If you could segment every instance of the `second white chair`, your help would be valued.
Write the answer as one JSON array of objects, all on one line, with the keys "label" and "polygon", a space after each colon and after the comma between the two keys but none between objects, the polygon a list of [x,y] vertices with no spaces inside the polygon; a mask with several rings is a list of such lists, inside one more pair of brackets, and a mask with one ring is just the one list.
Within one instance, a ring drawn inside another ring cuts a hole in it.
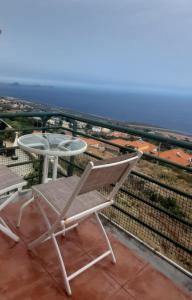
[{"label": "second white chair", "polygon": [[[36,194],[35,201],[42,215],[47,226],[46,232],[28,245],[29,250],[35,248],[41,243],[51,239],[54,246],[62,274],[67,293],[71,295],[70,281],[81,273],[109,255],[111,256],[113,262],[115,263],[115,257],[108,237],[99,217],[98,212],[107,207],[113,204],[115,196],[122,185],[142,154],[140,152],[133,155],[128,154],[110,159],[88,163],[88,164],[81,178],[74,176],[66,178],[61,178],[54,181],[38,185],[32,188],[35,194]],[[77,271],[69,275],[67,273],[64,262],[56,237],[61,234],[63,234],[78,224],[76,222],[81,220],[90,215],[94,215],[106,242],[107,250],[102,254]],[[42,205],[42,199],[56,214],[55,222],[51,224],[48,218],[46,211]],[[106,186],[112,187],[111,191],[108,196],[105,196],[98,191],[97,190]]]}]

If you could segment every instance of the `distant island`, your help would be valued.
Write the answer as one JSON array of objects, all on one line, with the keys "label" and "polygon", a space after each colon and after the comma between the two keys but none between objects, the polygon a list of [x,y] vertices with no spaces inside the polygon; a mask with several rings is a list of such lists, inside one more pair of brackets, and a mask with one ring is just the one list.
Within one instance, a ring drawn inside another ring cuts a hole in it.
[{"label": "distant island", "polygon": [[54,88],[54,85],[37,84],[22,83],[17,81],[16,81],[14,82],[0,82],[1,85],[15,86],[15,87],[19,86],[17,87],[22,86],[20,87],[24,86],[36,88],[45,88],[43,87],[50,88]]}]

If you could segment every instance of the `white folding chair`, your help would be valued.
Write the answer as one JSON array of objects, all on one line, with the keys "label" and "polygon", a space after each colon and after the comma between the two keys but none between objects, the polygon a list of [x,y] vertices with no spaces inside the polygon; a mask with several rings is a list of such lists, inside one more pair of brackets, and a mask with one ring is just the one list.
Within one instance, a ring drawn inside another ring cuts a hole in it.
[{"label": "white folding chair", "polygon": [[[18,197],[19,193],[22,189],[27,183],[19,176],[13,173],[9,168],[4,165],[0,165],[0,211],[4,209],[7,205],[13,201]],[[12,239],[17,242],[19,241],[19,237],[14,233],[11,230],[3,219],[4,218],[0,217],[0,231],[1,231]]]},{"label": "white folding chair", "polygon": [[[81,178],[80,179],[76,176],[65,178],[61,178],[54,181],[35,186],[33,189],[36,194],[35,201],[42,215],[47,226],[47,231],[38,238],[30,243],[27,248],[32,249],[41,243],[51,239],[53,243],[57,255],[66,289],[68,295],[71,295],[71,290],[69,282],[78,275],[104,258],[109,255],[111,255],[112,261],[116,262],[114,254],[111,245],[104,228],[98,215],[98,212],[112,204],[116,194],[126,179],[128,175],[142,154],[140,152],[133,156],[132,157],[128,154],[110,159],[88,163],[88,164]],[[56,238],[58,235],[62,234],[78,225],[75,222],[93,214],[96,218],[97,222],[102,232],[108,248],[105,252],[80,269],[68,276],[65,266]],[[53,210],[57,215],[56,221],[52,224],[50,222],[44,208],[41,203],[41,199],[45,201]],[[105,186],[109,186],[113,188],[107,197],[96,190]]]}]

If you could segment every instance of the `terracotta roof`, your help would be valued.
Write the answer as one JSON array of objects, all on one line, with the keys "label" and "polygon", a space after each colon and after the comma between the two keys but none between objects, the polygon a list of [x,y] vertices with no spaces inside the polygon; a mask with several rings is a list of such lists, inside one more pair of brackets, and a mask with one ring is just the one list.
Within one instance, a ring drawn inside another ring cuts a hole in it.
[{"label": "terracotta roof", "polygon": [[157,146],[153,144],[143,141],[130,141],[128,144],[128,146],[132,146],[137,149],[145,152],[155,152],[157,148]]},{"label": "terracotta roof", "polygon": [[181,149],[177,148],[179,149],[173,149],[161,152],[159,155],[159,157],[169,160],[170,160],[176,163],[184,166],[188,166],[190,165],[190,161],[192,161],[192,155],[189,154],[185,152]]},{"label": "terracotta roof", "polygon": [[83,140],[88,144],[86,145],[92,146],[93,145],[97,145],[102,144],[98,141],[93,139],[87,138],[80,138]]},{"label": "terracotta roof", "polygon": [[128,141],[121,139],[115,139],[110,141],[112,142],[112,143],[123,146],[127,146]]},{"label": "terracotta roof", "polygon": [[128,146],[134,147],[134,148],[144,152],[156,152],[157,146],[153,144],[140,140],[134,141],[128,141],[121,139],[115,139],[117,140],[112,140],[113,143],[123,146],[125,146],[130,147]]}]

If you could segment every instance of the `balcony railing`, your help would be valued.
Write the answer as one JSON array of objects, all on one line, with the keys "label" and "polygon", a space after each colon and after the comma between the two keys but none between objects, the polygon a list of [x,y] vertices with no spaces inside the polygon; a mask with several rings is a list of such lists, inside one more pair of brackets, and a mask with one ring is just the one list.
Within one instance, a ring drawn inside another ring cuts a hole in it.
[{"label": "balcony railing", "polygon": [[[81,174],[89,160],[95,160],[124,153],[135,151],[133,148],[121,146],[114,142],[109,135],[104,132],[108,130],[127,134],[129,140],[136,136],[141,139],[154,144],[158,148],[157,153],[145,152],[136,170],[132,173],[130,177],[118,194],[114,205],[105,211],[104,214],[107,218],[125,231],[141,241],[158,253],[164,256],[186,270],[192,271],[192,251],[191,247],[192,225],[192,166],[179,164],[171,160],[167,160],[159,157],[159,152],[162,150],[177,148],[183,149],[189,153],[192,153],[192,144],[186,140],[182,141],[174,138],[170,138],[152,133],[134,129],[115,122],[81,114],[49,112],[27,113],[13,113],[0,114],[0,119],[5,121],[12,127],[0,130],[1,141],[0,154],[0,164],[4,164],[25,178],[30,186],[40,182],[42,175],[42,157],[31,156],[20,149],[14,143],[15,135],[21,135],[35,131],[50,132],[58,132],[66,134],[70,134],[93,140],[99,143],[95,146],[90,146],[85,153],[75,157],[63,158],[59,158],[59,167],[58,172],[59,176],[69,176],[73,174]],[[94,132],[92,126],[97,126],[105,130],[100,132]]]}]

